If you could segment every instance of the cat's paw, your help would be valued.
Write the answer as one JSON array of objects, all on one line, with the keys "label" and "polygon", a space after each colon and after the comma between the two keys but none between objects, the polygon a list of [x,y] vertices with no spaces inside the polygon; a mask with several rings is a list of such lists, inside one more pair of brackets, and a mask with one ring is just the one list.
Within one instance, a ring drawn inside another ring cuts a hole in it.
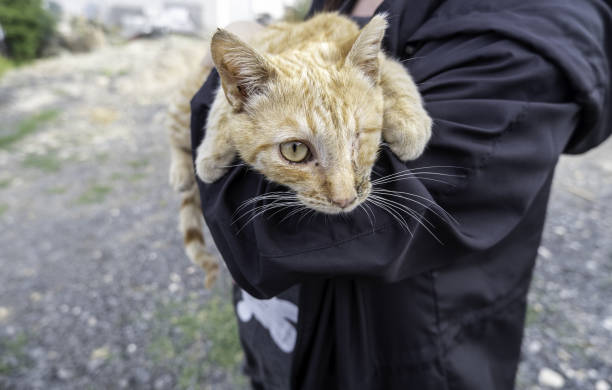
[{"label": "cat's paw", "polygon": [[175,160],[171,162],[169,173],[169,181],[171,185],[175,191],[180,192],[188,190],[193,186],[195,180],[194,175],[193,164],[191,159],[177,161]]},{"label": "cat's paw", "polygon": [[431,136],[432,120],[426,112],[422,110],[423,111],[414,113],[408,117],[394,118],[393,124],[387,124],[383,133],[383,138],[395,155],[402,161],[414,160],[422,154]]},{"label": "cat's paw", "polygon": [[225,165],[223,165],[223,162],[218,159],[198,153],[195,164],[196,168],[196,172],[198,176],[203,182],[208,183],[212,183],[219,179],[227,172],[229,168]]}]

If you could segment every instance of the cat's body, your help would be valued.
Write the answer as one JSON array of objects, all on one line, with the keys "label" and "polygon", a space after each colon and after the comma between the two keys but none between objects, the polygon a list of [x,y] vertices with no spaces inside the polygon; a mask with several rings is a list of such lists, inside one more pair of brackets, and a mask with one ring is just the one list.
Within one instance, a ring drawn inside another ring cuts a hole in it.
[{"label": "cat's body", "polygon": [[[212,39],[211,52],[222,83],[209,113],[205,139],[197,149],[196,172],[204,182],[213,182],[222,176],[237,156],[271,180],[289,187],[293,191],[293,202],[324,213],[349,213],[367,199],[371,191],[370,175],[382,139],[401,160],[414,159],[421,154],[431,134],[431,120],[424,109],[417,88],[401,64],[385,56],[379,48],[387,25],[384,17],[376,16],[360,31],[353,21],[337,14],[320,14],[306,22],[295,24],[282,23],[268,27],[248,45],[226,31],[219,30]],[[186,190],[180,219],[189,257],[207,270],[207,282],[212,282],[217,266],[203,250],[201,235],[194,233],[196,216],[184,214],[186,207],[198,205],[192,171],[187,173],[187,148],[183,141],[180,151],[174,141],[171,181],[176,188]]]}]

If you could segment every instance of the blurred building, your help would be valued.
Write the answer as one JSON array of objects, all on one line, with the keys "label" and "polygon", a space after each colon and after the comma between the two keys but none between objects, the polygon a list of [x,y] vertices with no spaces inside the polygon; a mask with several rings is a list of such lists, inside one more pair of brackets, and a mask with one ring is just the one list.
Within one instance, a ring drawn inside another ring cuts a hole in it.
[{"label": "blurred building", "polygon": [[98,21],[110,26],[119,26],[125,30],[128,35],[138,31],[144,32],[158,30],[186,33],[201,34],[226,25],[236,20],[253,20],[264,15],[268,15],[274,19],[282,17],[285,7],[294,4],[296,0],[48,0],[59,5],[65,14],[82,16],[92,20]]}]

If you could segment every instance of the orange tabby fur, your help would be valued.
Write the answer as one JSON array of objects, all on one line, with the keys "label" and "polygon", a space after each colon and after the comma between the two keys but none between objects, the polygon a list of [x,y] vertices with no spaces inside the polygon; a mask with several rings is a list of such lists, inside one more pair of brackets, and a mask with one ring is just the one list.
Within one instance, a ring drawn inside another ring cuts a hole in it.
[{"label": "orange tabby fur", "polygon": [[[324,13],[298,24],[280,23],[268,27],[255,37],[249,45],[227,31],[219,30],[212,38],[211,53],[222,83],[209,113],[205,139],[197,148],[196,172],[204,182],[213,182],[224,174],[237,156],[271,180],[289,187],[295,194],[300,203],[312,209],[326,213],[350,212],[366,200],[371,191],[370,175],[382,139],[401,160],[415,159],[421,154],[431,134],[431,120],[424,109],[416,86],[402,65],[381,53],[380,46],[387,25],[384,16],[377,15],[360,31],[357,25],[349,19],[334,13]],[[313,158],[301,163],[288,162],[279,151],[279,145],[288,141],[298,141],[308,146]],[[179,180],[176,172],[171,174],[171,181],[186,183],[187,179]]]}]

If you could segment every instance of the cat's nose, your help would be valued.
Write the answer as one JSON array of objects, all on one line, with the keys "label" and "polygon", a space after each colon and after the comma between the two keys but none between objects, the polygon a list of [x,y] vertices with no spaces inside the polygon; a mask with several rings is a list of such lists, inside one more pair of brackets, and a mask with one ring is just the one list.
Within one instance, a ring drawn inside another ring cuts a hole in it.
[{"label": "cat's nose", "polygon": [[351,198],[337,198],[331,199],[332,203],[337,206],[343,209],[346,208],[351,205],[356,201],[356,196],[355,196]]}]

